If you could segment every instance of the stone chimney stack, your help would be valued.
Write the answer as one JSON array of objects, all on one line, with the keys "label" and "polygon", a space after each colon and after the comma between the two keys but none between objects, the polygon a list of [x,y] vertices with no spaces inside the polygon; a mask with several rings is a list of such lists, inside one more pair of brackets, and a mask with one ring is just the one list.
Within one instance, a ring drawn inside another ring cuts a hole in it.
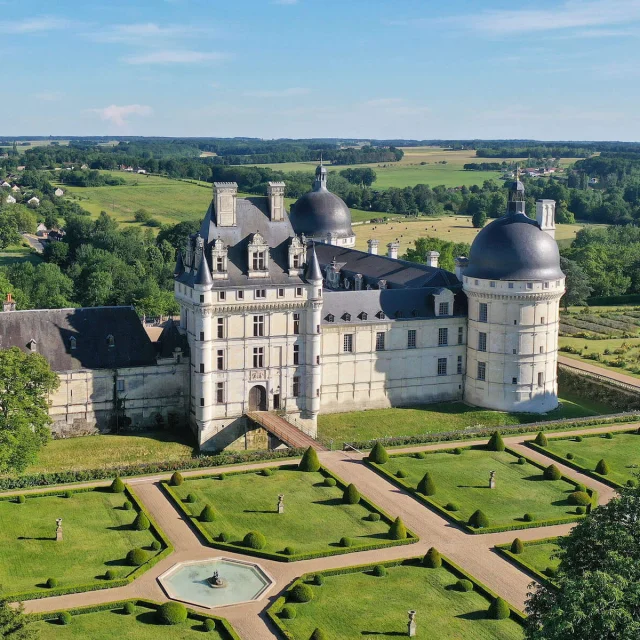
[{"label": "stone chimney stack", "polygon": [[541,230],[545,231],[550,236],[555,239],[555,209],[556,203],[554,200],[546,199],[541,199],[536,201],[536,219]]},{"label": "stone chimney stack", "polygon": [[468,259],[464,256],[460,256],[455,258],[455,274],[459,281],[462,282],[464,273],[468,265]]},{"label": "stone chimney stack", "polygon": [[428,252],[427,253],[427,264],[428,266],[438,268],[438,264],[440,255],[439,252],[435,251],[430,251]]},{"label": "stone chimney stack", "polygon": [[3,303],[3,312],[8,312],[15,311],[16,307],[16,305],[15,301],[13,301],[11,292],[10,294],[9,292],[6,299]]},{"label": "stone chimney stack", "polygon": [[268,182],[268,191],[269,209],[271,221],[285,221],[285,206],[284,204],[285,182]]},{"label": "stone chimney stack", "polygon": [[400,245],[399,241],[395,241],[387,244],[388,251],[387,256],[392,259],[398,259],[398,253]]},{"label": "stone chimney stack", "polygon": [[378,252],[379,240],[375,239],[370,239],[367,241],[368,249],[368,253],[374,255],[378,255]]},{"label": "stone chimney stack", "polygon": [[237,183],[233,182],[215,182],[213,187],[214,193],[214,208],[216,216],[216,221],[219,226],[229,227],[230,226],[236,226],[236,213]]}]

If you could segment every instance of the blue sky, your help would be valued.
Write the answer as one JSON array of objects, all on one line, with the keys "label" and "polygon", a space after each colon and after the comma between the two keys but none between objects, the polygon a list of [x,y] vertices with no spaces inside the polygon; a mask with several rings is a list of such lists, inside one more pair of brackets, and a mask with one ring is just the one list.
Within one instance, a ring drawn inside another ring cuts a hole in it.
[{"label": "blue sky", "polygon": [[100,1],[0,0],[3,17],[0,42],[5,72],[0,110],[0,135],[102,135],[411,138],[503,138],[640,140],[640,0],[601,0],[519,3],[498,1],[370,0],[121,0]]}]

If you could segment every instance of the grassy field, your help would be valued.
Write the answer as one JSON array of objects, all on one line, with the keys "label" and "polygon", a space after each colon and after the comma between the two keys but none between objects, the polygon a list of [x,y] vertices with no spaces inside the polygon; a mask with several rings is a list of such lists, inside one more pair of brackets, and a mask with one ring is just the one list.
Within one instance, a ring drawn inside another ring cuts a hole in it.
[{"label": "grassy field", "polygon": [[514,556],[516,560],[520,559],[541,573],[545,573],[547,568],[557,569],[560,563],[559,558],[551,557],[559,551],[558,543],[550,542],[536,543],[536,541],[524,542],[524,553]]},{"label": "grassy field", "polygon": [[[37,630],[39,639],[44,640],[111,640],[115,638],[122,640],[156,640],[160,637],[164,640],[180,640],[193,637],[198,638],[205,629],[203,623],[190,618],[183,624],[172,626],[159,626],[155,620],[155,610],[138,605],[134,615],[125,615],[121,609],[91,613],[75,614],[70,625],[60,625],[57,620],[49,621],[39,621],[33,624],[33,628]],[[222,635],[215,631],[207,632],[206,639],[211,640],[222,640]]]},{"label": "grassy field", "polygon": [[[482,449],[465,448],[461,455],[444,452],[428,454],[423,460],[411,455],[391,456],[389,462],[384,465],[385,471],[395,474],[401,470],[406,474],[405,482],[415,487],[428,471],[436,484],[436,493],[429,498],[443,507],[449,503],[455,503],[460,507],[454,514],[465,521],[479,508],[488,516],[490,527],[513,526],[523,523],[524,513],[534,514],[536,520],[567,518],[575,514],[575,507],[568,505],[567,496],[575,490],[574,485],[563,480],[553,481],[544,480],[542,472],[539,468],[528,463],[518,464],[517,457],[507,452],[495,452]],[[488,489],[489,475],[492,470],[496,470],[496,488]]]},{"label": "grassy field", "polygon": [[403,436],[452,431],[481,426],[490,427],[522,424],[547,419],[573,418],[593,415],[597,413],[569,400],[561,400],[561,407],[544,415],[523,413],[507,413],[475,408],[460,402],[439,403],[415,407],[395,408],[322,415],[318,418],[319,436],[325,440],[333,439],[339,442],[345,441],[366,440],[388,436]]},{"label": "grassy field", "polygon": [[25,474],[46,473],[74,470],[97,469],[146,462],[184,460],[193,458],[194,448],[186,439],[180,439],[176,434],[165,431],[138,434],[116,435],[101,435],[53,440],[46,444],[39,454],[37,463],[26,469]]},{"label": "grassy field", "polygon": [[[0,583],[8,594],[26,591],[47,590],[44,584],[49,577],[58,578],[59,587],[92,584],[102,580],[106,569],[113,569],[119,578],[127,575],[134,569],[127,565],[125,555],[133,548],[150,546],[155,538],[150,531],[134,531],[129,527],[136,515],[135,511],[121,509],[126,498],[121,494],[114,494],[103,491],[75,492],[69,499],[60,496],[28,497],[23,505],[6,499],[0,502]],[[56,518],[63,518],[63,541],[57,542],[55,538]]]},{"label": "grassy field", "polygon": [[337,576],[326,576],[324,586],[311,586],[315,597],[309,603],[293,605],[297,613],[293,620],[281,621],[295,640],[307,640],[316,627],[322,628],[329,640],[358,640],[362,638],[406,636],[407,610],[417,610],[417,637],[444,640],[517,640],[523,638],[522,628],[512,619],[497,621],[486,618],[489,601],[475,591],[463,593],[452,588],[458,578],[446,568],[429,569],[418,566],[404,565],[388,568],[386,577],[375,577],[369,572],[353,573]]},{"label": "grassy field", "polygon": [[24,246],[22,243],[17,245],[10,245],[4,249],[0,249],[0,267],[5,267],[15,263],[24,262],[29,262],[36,264],[41,261],[41,257],[25,243]]},{"label": "grassy field", "polygon": [[[293,547],[296,553],[328,551],[339,546],[340,537],[347,536],[355,539],[354,551],[360,546],[388,541],[389,525],[382,521],[374,522],[363,519],[371,512],[362,505],[342,504],[342,489],[324,486],[322,474],[301,472],[294,470],[279,470],[271,476],[263,476],[258,473],[227,475],[223,481],[211,478],[197,479],[186,479],[183,485],[173,488],[182,499],[192,492],[198,500],[193,504],[183,504],[192,515],[199,515],[205,504],[210,504],[217,515],[213,523],[201,523],[214,538],[224,531],[229,535],[231,543],[239,544],[249,531],[259,531],[267,538],[267,545],[263,551],[280,554],[287,545]],[[285,514],[277,514],[278,494],[285,494]]]},{"label": "grassy field", "polygon": [[568,452],[574,455],[571,462],[591,471],[595,471],[596,465],[601,459],[605,459],[609,466],[610,470],[606,477],[619,484],[624,484],[629,480],[635,478],[640,470],[640,437],[634,433],[614,433],[612,438],[608,439],[603,436],[584,437],[582,441],[578,442],[574,439],[559,439],[549,438],[548,450],[555,454],[564,458]]}]

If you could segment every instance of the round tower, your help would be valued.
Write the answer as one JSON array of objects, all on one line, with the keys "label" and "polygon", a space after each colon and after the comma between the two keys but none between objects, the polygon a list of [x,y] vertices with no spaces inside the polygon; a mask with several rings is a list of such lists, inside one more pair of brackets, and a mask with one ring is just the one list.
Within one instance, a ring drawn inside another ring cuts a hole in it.
[{"label": "round tower", "polygon": [[506,214],[483,228],[472,244],[468,264],[464,271],[463,287],[468,299],[468,336],[464,399],[471,404],[496,410],[544,413],[557,407],[557,366],[559,323],[559,303],[564,291],[564,275],[561,271],[557,244],[537,223],[526,216],[524,186],[517,178],[510,186]]},{"label": "round tower", "polygon": [[313,243],[310,248],[306,278],[309,287],[308,304],[311,310],[307,313],[306,342],[306,351],[308,355],[306,362],[306,373],[305,392],[307,419],[311,421],[313,425],[317,425],[317,417],[320,411],[322,375],[321,356],[321,347],[322,343],[321,328],[322,311],[323,303],[322,294],[323,278]]}]

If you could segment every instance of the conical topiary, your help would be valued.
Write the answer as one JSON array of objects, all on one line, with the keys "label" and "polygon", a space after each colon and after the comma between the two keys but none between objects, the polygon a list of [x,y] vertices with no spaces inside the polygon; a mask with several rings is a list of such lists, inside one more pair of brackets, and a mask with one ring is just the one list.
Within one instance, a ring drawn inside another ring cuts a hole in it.
[{"label": "conical topiary", "polygon": [[601,475],[606,475],[609,473],[610,469],[608,464],[605,459],[601,459],[597,464],[595,469],[596,473],[597,473]]},{"label": "conical topiary", "polygon": [[552,464],[545,468],[543,475],[545,479],[550,480],[558,480],[563,476],[557,466]]},{"label": "conical topiary", "polygon": [[397,517],[390,527],[389,532],[389,537],[393,540],[403,540],[407,538],[407,533],[406,528],[403,522],[400,517]]},{"label": "conical topiary", "polygon": [[436,487],[434,479],[428,471],[420,481],[417,486],[417,491],[422,494],[426,496],[431,496],[435,495],[436,491]]},{"label": "conical topiary", "polygon": [[316,628],[311,635],[309,640],[327,640],[327,637],[325,633],[322,629],[318,628]]},{"label": "conical topiary", "polygon": [[515,538],[512,543],[511,548],[511,552],[515,554],[519,554],[523,553],[524,549],[524,545],[522,541],[518,538]]},{"label": "conical topiary", "polygon": [[320,468],[320,462],[316,451],[313,447],[309,447],[305,452],[300,462],[298,467],[300,471],[309,472],[317,472]]},{"label": "conical topiary", "polygon": [[170,480],[170,484],[173,486],[179,486],[183,484],[183,477],[181,473],[176,471],[172,475]]},{"label": "conical topiary", "polygon": [[200,520],[204,522],[213,522],[215,519],[215,513],[212,507],[207,504],[201,512],[200,516]]},{"label": "conical topiary", "polygon": [[493,619],[498,620],[506,619],[510,617],[510,609],[507,603],[500,597],[498,597],[493,600],[488,609],[488,614],[489,618]]},{"label": "conical topiary", "polygon": [[369,461],[377,464],[384,464],[388,462],[389,456],[386,450],[380,442],[376,442],[369,455],[368,458]]},{"label": "conical topiary", "polygon": [[500,433],[497,431],[492,434],[492,435],[486,447],[489,451],[505,451],[505,445],[502,437]]},{"label": "conical topiary", "polygon": [[476,510],[469,519],[468,524],[475,528],[485,528],[489,526],[489,520],[485,513],[480,510]]},{"label": "conical topiary", "polygon": [[139,512],[133,522],[132,526],[134,530],[139,531],[148,530],[150,527],[150,523],[147,517],[143,512]]},{"label": "conical topiary", "polygon": [[361,498],[360,494],[355,485],[351,482],[344,491],[343,496],[343,503],[348,504],[354,505],[359,503]]},{"label": "conical topiary", "polygon": [[545,447],[548,445],[548,441],[546,436],[541,430],[537,435],[534,441],[534,443],[538,445],[538,446]]},{"label": "conical topiary", "polygon": [[431,547],[426,554],[423,559],[423,566],[430,568],[438,568],[442,566],[442,560],[441,556],[439,552],[435,547]]},{"label": "conical topiary", "polygon": [[122,480],[118,475],[113,481],[110,487],[111,492],[116,493],[123,493],[125,490],[125,486]]}]

